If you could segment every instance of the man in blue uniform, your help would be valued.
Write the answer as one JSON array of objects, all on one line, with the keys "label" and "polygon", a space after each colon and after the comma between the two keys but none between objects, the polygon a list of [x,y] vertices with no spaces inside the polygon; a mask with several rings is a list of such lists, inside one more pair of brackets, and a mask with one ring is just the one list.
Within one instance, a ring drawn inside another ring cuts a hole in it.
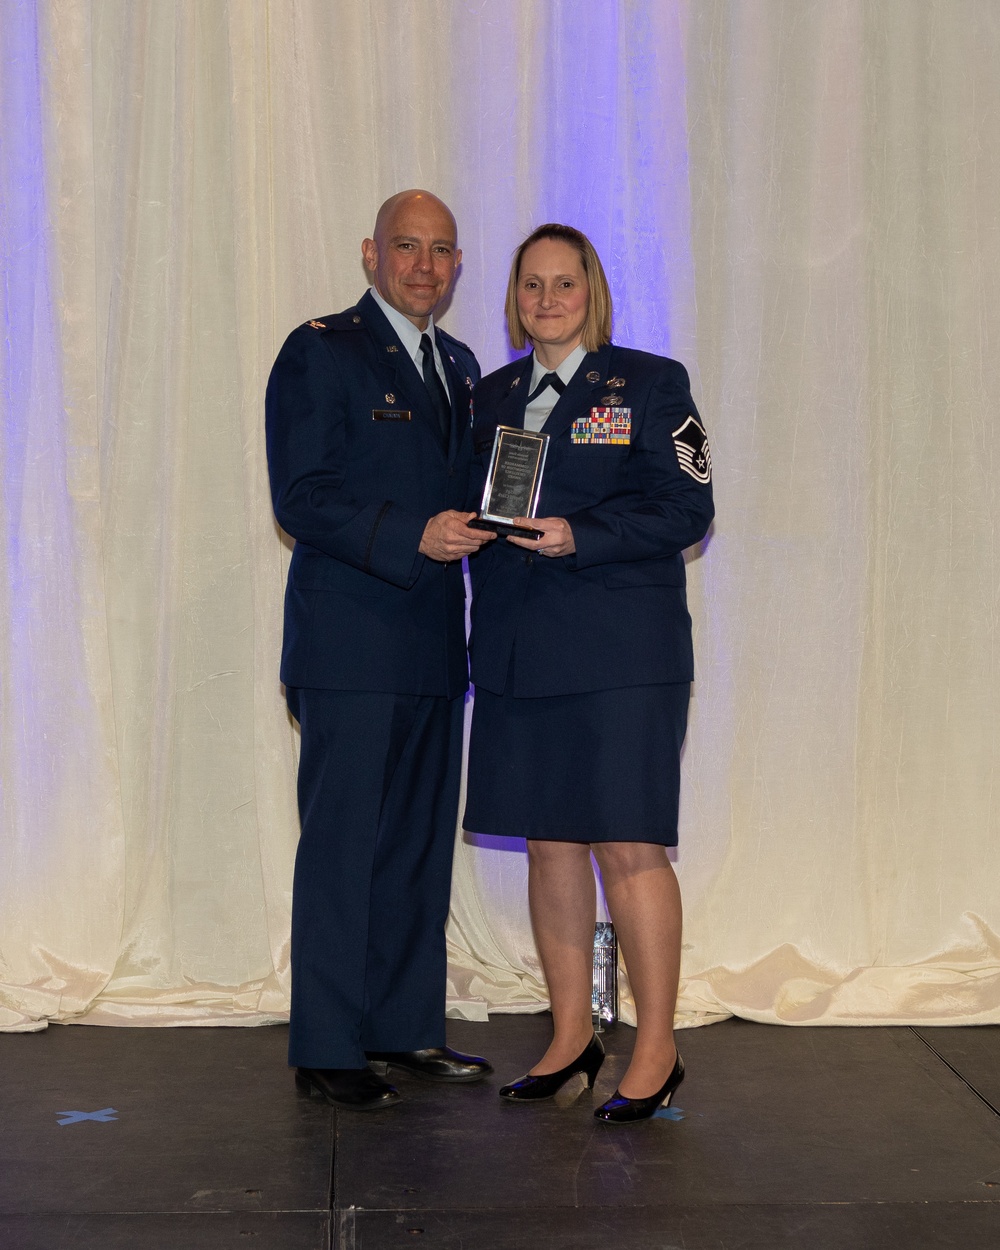
[{"label": "man in blue uniform", "polygon": [[440,200],[425,191],[407,191],[384,203],[361,253],[374,284],[354,308],[301,325],[284,343],[270,375],[266,403],[267,452],[275,517],[296,542],[288,576],[281,675],[290,709],[302,728],[298,789],[301,831],[295,869],[292,923],[292,995],[289,1056],[300,1087],[342,1107],[363,1110],[392,1106],[400,1095],[381,1075],[391,1067],[431,1080],[476,1081],[492,1070],[481,1058],[459,1054],[444,1046],[445,941],[459,786],[463,705],[467,685],[462,560],[491,536],[468,527],[465,508],[471,455],[470,395],[481,373],[470,349],[435,327],[432,314],[450,290],[460,261],[454,216]]}]

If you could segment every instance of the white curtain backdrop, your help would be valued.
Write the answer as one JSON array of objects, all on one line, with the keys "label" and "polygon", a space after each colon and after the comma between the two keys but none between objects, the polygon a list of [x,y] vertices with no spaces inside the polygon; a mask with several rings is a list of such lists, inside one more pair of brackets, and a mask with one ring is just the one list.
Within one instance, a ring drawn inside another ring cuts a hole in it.
[{"label": "white curtain backdrop", "polygon": [[[1000,4],[991,0],[369,0],[0,0],[0,1028],[30,1031],[53,1020],[108,1024],[261,1024],[286,1012],[296,741],[277,677],[287,545],[270,515],[262,434],[263,383],[279,343],[294,325],[351,304],[365,288],[358,247],[386,195],[419,184],[445,197],[457,214],[465,262],[444,325],[475,348],[486,370],[509,358],[500,312],[509,252],[540,221],[565,219],[590,233],[612,277],[617,340],[684,360],[713,441],[718,521],[688,565],[698,653],[677,865],[687,903],[680,1022],[697,1025],[731,1014],[785,1024],[1000,1022],[1000,856],[996,710],[1000,701],[1000,215]],[[544,1006],[518,843],[459,837],[451,929],[452,1011],[468,1016]]]}]

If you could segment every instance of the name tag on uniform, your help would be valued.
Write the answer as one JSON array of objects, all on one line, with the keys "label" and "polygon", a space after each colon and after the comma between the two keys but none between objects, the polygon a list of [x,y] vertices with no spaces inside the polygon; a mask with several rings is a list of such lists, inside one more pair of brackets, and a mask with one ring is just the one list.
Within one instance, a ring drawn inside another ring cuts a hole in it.
[{"label": "name tag on uniform", "polygon": [[372,421],[402,421],[409,422],[411,419],[411,410],[379,410],[377,409],[372,411]]},{"label": "name tag on uniform", "polygon": [[571,428],[571,439],[574,444],[630,445],[631,427],[631,407],[596,407],[591,409],[588,415],[575,420]]}]

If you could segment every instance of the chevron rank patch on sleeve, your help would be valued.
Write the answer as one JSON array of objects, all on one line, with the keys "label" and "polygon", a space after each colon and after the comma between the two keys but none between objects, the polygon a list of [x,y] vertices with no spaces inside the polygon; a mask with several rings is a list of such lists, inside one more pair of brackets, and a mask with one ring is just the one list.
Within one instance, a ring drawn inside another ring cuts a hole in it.
[{"label": "chevron rank patch on sleeve", "polygon": [[680,427],[672,432],[673,439],[680,469],[701,484],[706,485],[711,481],[711,454],[705,430],[693,416],[688,415]]}]

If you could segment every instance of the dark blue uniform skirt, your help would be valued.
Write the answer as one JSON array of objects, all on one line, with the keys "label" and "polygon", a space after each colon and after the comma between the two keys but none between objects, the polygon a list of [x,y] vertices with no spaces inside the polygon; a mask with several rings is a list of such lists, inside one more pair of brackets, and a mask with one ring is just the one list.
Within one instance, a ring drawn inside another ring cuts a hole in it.
[{"label": "dark blue uniform skirt", "polygon": [[521,698],[476,690],[469,753],[467,803],[463,823],[466,830],[493,835],[576,842],[633,841],[676,846],[680,774],[680,754],[686,728],[690,683],[674,683],[624,688],[553,697]]}]

